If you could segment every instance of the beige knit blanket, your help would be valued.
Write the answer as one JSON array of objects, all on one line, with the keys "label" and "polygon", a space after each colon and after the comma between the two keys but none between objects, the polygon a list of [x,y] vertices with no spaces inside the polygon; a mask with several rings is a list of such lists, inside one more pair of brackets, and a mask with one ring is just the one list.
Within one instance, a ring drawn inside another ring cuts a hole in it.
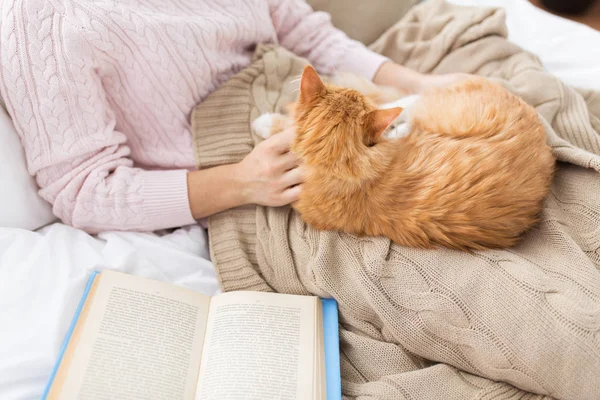
[{"label": "beige knit blanket", "polygon": [[[339,301],[343,392],[346,399],[542,399],[600,399],[600,93],[572,90],[544,70],[537,58],[507,41],[503,10],[467,8],[431,1],[422,3],[372,45],[373,49],[404,65],[429,73],[461,71],[492,77],[533,104],[547,123],[547,136],[560,162],[540,223],[517,247],[508,250],[467,253],[440,249],[427,251],[403,248],[384,238],[361,238],[335,232],[318,232],[304,224],[289,207],[277,208],[250,206],[217,214],[209,220],[211,255],[223,290],[259,290],[335,297]],[[306,62],[277,47],[258,47],[254,63],[232,79],[194,110],[192,120],[198,165],[202,168],[241,160],[259,140],[250,133],[250,122],[263,112],[278,111],[296,96],[297,78]]]}]

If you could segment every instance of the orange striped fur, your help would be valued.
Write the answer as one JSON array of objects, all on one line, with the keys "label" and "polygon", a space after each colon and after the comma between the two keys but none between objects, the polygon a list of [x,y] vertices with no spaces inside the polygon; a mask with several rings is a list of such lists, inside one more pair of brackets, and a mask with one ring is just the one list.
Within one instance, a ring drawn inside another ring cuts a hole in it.
[{"label": "orange striped fur", "polygon": [[[511,247],[535,224],[551,182],[555,160],[546,140],[544,128],[535,110],[519,98],[501,87],[482,78],[475,78],[424,93],[411,110],[411,133],[406,137],[393,140],[382,137],[382,133],[403,109],[380,110],[370,99],[354,90],[322,83],[313,67],[306,67],[301,80],[299,101],[290,107],[297,134],[292,150],[299,156],[308,172],[300,198],[293,206],[307,223],[321,230],[338,230],[358,235],[385,236],[401,245],[424,248],[439,246],[464,250]],[[277,132],[286,124],[282,122],[272,132]]]}]

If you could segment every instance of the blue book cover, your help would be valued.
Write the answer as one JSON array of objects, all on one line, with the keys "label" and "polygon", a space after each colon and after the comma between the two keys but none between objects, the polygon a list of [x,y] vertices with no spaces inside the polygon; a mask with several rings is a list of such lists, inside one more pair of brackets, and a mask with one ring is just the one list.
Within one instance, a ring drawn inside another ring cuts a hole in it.
[{"label": "blue book cover", "polygon": [[49,378],[41,398],[42,400],[46,400],[53,382],[55,378],[62,360],[68,344],[85,303],[95,278],[100,272],[94,271],[91,275],[87,283],[80,301],[62,344],[60,349],[59,354]]},{"label": "blue book cover", "polygon": [[337,302],[333,299],[321,299],[322,304],[325,352],[326,384],[327,400],[342,400],[341,385],[340,356],[338,322],[338,309]]},{"label": "blue book cover", "polygon": [[[321,299],[322,306],[325,355],[326,385],[327,400],[342,400],[341,387],[340,360],[338,322],[338,309],[337,302],[333,299]],[[53,382],[55,378],[67,347],[94,281],[99,272],[94,271],[90,277],[87,283],[80,301],[62,344],[58,356],[43,393],[41,399],[46,400]]]}]

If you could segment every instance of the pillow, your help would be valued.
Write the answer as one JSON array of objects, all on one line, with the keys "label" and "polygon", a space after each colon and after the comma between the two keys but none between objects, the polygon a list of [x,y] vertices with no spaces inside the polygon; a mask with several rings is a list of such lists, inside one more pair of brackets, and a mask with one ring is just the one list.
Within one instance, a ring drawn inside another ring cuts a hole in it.
[{"label": "pillow", "polygon": [[361,0],[307,0],[308,3],[314,10],[327,12],[331,15],[333,24],[339,29],[345,32],[348,36],[365,44],[370,45],[389,28],[401,19],[407,12],[410,8],[419,2],[419,0],[373,0],[369,1]]},{"label": "pillow", "polygon": [[34,230],[52,222],[57,219],[52,213],[51,206],[37,194],[38,188],[34,178],[28,174],[24,151],[11,119],[4,108],[0,97],[0,181],[2,195],[0,199],[0,227],[20,228],[30,230]]}]

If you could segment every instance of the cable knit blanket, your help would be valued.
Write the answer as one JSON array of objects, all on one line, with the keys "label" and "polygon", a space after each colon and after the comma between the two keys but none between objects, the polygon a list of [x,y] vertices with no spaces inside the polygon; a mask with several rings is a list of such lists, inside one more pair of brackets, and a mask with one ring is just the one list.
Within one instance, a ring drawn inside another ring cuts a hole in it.
[{"label": "cable knit blanket", "polygon": [[[416,7],[372,45],[372,49],[419,71],[439,73],[457,71],[479,74],[499,82],[534,106],[546,122],[548,139],[560,162],[539,225],[517,246],[508,250],[467,253],[441,249],[428,251],[400,247],[383,238],[360,238],[335,232],[319,232],[305,225],[292,209],[249,206],[224,212],[209,218],[210,251],[223,290],[259,290],[335,297],[339,301],[343,391],[346,399],[553,399],[600,399],[600,161],[600,94],[570,88],[545,71],[536,57],[507,41],[503,10],[459,7],[431,0]],[[306,62],[275,46],[258,46],[253,64],[228,82],[194,110],[192,117],[195,150],[199,168],[240,161],[260,139],[249,132],[251,121],[264,112],[279,111],[296,96],[297,77]]]}]

